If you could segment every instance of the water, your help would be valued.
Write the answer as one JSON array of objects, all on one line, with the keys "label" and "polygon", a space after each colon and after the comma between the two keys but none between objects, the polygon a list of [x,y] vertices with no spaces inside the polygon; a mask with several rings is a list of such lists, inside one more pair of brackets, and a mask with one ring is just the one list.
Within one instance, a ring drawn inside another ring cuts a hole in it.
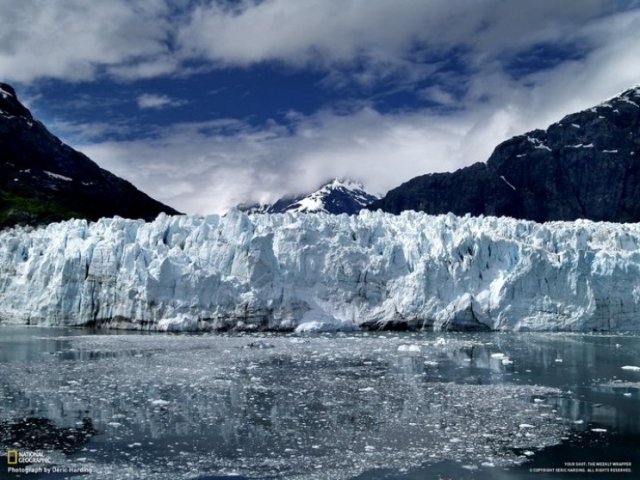
[{"label": "water", "polygon": [[[640,337],[526,333],[508,334],[363,333],[309,336],[283,335],[185,335],[93,334],[78,330],[1,327],[0,336],[0,450],[44,451],[48,462],[34,466],[82,472],[81,479],[173,479],[264,478],[321,479],[535,479],[584,478],[590,468],[610,469],[605,473],[589,473],[589,478],[640,478],[640,386],[640,371],[623,366],[640,366]],[[76,476],[66,473],[40,473],[20,477],[53,480]],[[1,458],[0,478],[19,478],[7,472],[6,458]]]}]

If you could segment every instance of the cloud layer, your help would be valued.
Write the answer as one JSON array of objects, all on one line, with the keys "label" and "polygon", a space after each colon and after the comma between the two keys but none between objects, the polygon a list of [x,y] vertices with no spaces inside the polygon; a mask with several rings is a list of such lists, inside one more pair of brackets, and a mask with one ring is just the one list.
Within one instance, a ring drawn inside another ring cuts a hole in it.
[{"label": "cloud layer", "polygon": [[[452,170],[487,158],[498,142],[534,128],[543,128],[570,112],[585,108],[640,81],[640,1],[585,0],[580,2],[489,0],[473,1],[425,0],[277,0],[232,2],[175,0],[142,0],[134,3],[124,0],[104,2],[27,0],[0,3],[0,78],[29,85],[43,79],[134,82],[151,78],[176,78],[233,67],[248,68],[268,62],[284,70],[320,72],[324,77],[318,89],[356,89],[354,101],[347,107],[331,103],[312,114],[302,115],[293,108],[284,121],[269,120],[258,126],[240,118],[154,127],[143,139],[91,141],[90,131],[105,131],[103,123],[76,125],[85,135],[75,144],[102,166],[126,178],[151,195],[183,211],[204,213],[221,211],[244,200],[272,200],[283,194],[310,190],[334,175],[362,180],[370,190],[382,193],[418,174]],[[412,107],[382,112],[369,97],[384,91],[409,91],[421,100]],[[162,93],[141,93],[133,99],[142,110],[184,105],[184,101]]]},{"label": "cloud layer", "polygon": [[67,80],[88,80],[104,73],[129,80],[183,72],[193,60],[210,62],[209,68],[220,68],[226,65],[250,65],[261,62],[278,61],[292,66],[351,70],[356,60],[369,71],[362,77],[385,75],[392,69],[413,70],[430,61],[430,55],[446,55],[452,47],[468,50],[468,61],[476,64],[535,45],[563,42],[588,42],[592,40],[584,30],[592,22],[610,14],[615,6],[620,10],[637,6],[637,1],[582,0],[578,9],[574,3],[543,0],[528,3],[505,0],[481,0],[474,2],[442,0],[403,0],[396,2],[381,0],[279,0],[226,2],[222,1],[155,0],[94,2],[79,0],[23,0],[0,3],[0,75],[7,80],[28,82],[38,78],[59,78]]}]

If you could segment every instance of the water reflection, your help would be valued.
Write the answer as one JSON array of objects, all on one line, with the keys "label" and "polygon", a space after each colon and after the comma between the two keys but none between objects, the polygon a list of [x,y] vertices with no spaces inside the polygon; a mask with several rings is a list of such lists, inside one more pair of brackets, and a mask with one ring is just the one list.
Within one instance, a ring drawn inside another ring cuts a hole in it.
[{"label": "water reflection", "polygon": [[97,433],[90,418],[84,418],[78,427],[62,428],[58,427],[49,419],[38,417],[27,417],[16,421],[0,422],[0,444],[14,447],[18,447],[28,450],[59,450],[67,454],[72,454],[77,452],[88,443],[91,438]]},{"label": "water reflection", "polygon": [[[291,337],[283,336],[103,336],[56,339],[60,349],[44,356],[31,348],[0,364],[0,417],[7,425],[26,415],[43,419],[62,432],[80,428],[88,417],[99,433],[87,437],[85,456],[109,478],[122,478],[107,465],[125,461],[133,477],[154,473],[155,478],[179,478],[236,473],[258,476],[321,478],[348,478],[368,469],[384,466],[397,469],[425,462],[458,461],[472,465],[507,465],[524,459],[523,453],[559,442],[572,431],[579,433],[598,427],[614,432],[638,433],[638,372],[621,370],[639,353],[634,336],[611,341],[598,337],[476,334],[472,335],[388,334],[371,335]],[[32,358],[24,358],[26,351],[34,352]],[[255,348],[268,343],[270,348]]]}]

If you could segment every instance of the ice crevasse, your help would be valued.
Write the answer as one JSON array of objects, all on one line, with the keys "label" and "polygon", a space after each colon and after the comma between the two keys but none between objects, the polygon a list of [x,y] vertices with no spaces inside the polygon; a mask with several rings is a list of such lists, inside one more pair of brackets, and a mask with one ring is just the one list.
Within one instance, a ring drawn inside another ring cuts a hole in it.
[{"label": "ice crevasse", "polygon": [[234,210],[223,216],[161,216],[149,223],[115,217],[92,223],[76,219],[39,229],[17,228],[0,232],[0,322],[47,325],[97,325],[119,328],[162,330],[240,329],[320,330],[367,328],[475,330],[640,331],[640,224],[597,223],[589,221],[538,223],[505,218],[434,216],[409,211],[399,215],[362,211],[358,216],[294,213],[250,216]]}]

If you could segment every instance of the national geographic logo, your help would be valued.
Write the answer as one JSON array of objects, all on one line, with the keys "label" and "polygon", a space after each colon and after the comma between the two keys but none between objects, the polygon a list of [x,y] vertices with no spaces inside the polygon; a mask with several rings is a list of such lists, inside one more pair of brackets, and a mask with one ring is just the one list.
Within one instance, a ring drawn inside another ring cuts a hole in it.
[{"label": "national geographic logo", "polygon": [[17,450],[8,450],[7,453],[7,464],[10,465],[17,465],[19,456]]},{"label": "national geographic logo", "polygon": [[51,458],[43,452],[37,451],[19,451],[15,449],[11,449],[6,451],[7,465],[12,466],[20,464],[44,464],[51,463]]}]

